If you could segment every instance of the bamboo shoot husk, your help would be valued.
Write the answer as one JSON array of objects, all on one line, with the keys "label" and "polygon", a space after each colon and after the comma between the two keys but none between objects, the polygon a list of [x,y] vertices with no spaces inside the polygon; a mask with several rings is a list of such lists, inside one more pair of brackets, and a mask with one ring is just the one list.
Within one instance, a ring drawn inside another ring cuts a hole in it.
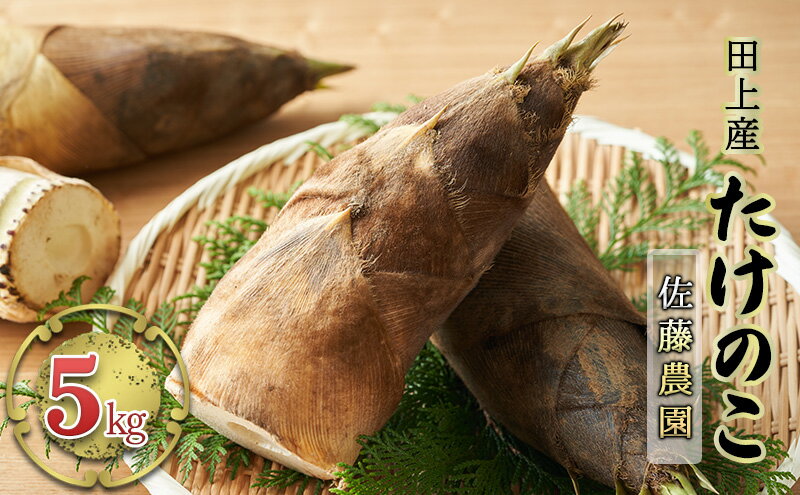
[{"label": "bamboo shoot husk", "polygon": [[[515,65],[468,80],[409,109],[369,139],[321,166],[296,192],[258,243],[222,278],[196,318],[185,339],[182,354],[187,365],[192,393],[190,406],[194,414],[241,445],[292,468],[320,478],[332,478],[339,462],[352,463],[359,453],[358,435],[375,432],[390,418],[404,389],[404,376],[423,344],[487,270],[529,202],[565,131],[578,98],[590,86],[593,63],[611,49],[624,24],[610,22],[573,45],[576,30],[537,59],[529,62],[530,51]],[[180,377],[171,375],[167,389],[180,396]]]},{"label": "bamboo shoot husk", "polygon": [[297,53],[257,44],[223,35],[155,28],[96,28],[65,26],[34,27],[0,25],[0,124],[0,154],[28,156],[59,173],[72,175],[137,162],[151,156],[192,146],[217,138],[265,117],[299,94],[315,88],[323,77],[349,70],[348,66],[305,59]]},{"label": "bamboo shoot husk", "polygon": [[552,457],[575,475],[584,475],[613,487],[618,478],[635,493],[641,488],[646,466],[646,357],[645,321],[593,253],[549,187],[543,184],[524,216],[497,257],[494,264],[432,339],[482,406],[494,418],[522,440]]}]

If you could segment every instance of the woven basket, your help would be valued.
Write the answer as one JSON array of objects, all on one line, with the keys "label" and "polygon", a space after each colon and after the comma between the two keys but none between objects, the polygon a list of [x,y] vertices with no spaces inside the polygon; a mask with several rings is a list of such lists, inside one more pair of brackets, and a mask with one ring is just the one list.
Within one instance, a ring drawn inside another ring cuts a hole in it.
[{"label": "woven basket", "polygon": [[[251,186],[283,192],[298,180],[308,177],[320,160],[309,148],[309,140],[327,147],[352,143],[364,137],[365,129],[335,121],[262,147],[238,159],[196,183],[159,212],[135,237],[107,284],[116,290],[116,304],[133,296],[151,310],[163,302],[206,282],[206,274],[199,265],[207,256],[193,239],[197,236],[214,236],[214,228],[207,225],[209,220],[223,220],[235,214],[247,214],[271,220],[276,211],[267,211],[246,192]],[[769,279],[769,306],[757,316],[756,323],[770,331],[779,357],[779,365],[767,381],[751,390],[764,402],[765,414],[760,421],[742,421],[740,426],[746,430],[773,436],[788,443],[796,441],[798,429],[799,364],[800,302],[797,291],[800,286],[800,250],[786,231],[763,248],[775,255],[779,268]],[[596,200],[608,179],[621,170],[627,150],[640,152],[646,158],[656,155],[655,139],[640,132],[622,128],[588,117],[578,117],[566,136],[547,173],[547,181],[562,198],[576,180],[584,179]],[[204,469],[194,469],[183,486],[193,494],[263,494],[296,493],[298,489],[270,490],[249,487],[266,462],[258,457],[250,468],[242,470],[234,481],[220,469],[212,483]],[[725,313],[709,312],[706,307],[702,325],[704,351],[708,351],[715,336],[736,323],[734,303]],[[710,249],[726,249],[729,260],[741,260],[747,242],[742,222],[736,222],[733,241],[728,248],[703,247],[701,266],[707,266]],[[144,485],[154,493],[186,493],[185,488],[158,470],[145,478]],[[708,228],[655,239],[659,244],[707,244],[711,234]],[[614,274],[629,295],[641,294],[645,288],[645,271],[640,267],[634,271]],[[647,164],[659,185],[663,180],[663,168],[648,159]],[[162,466],[172,477],[179,477],[177,462],[172,458]],[[396,114],[375,112],[366,116],[381,123],[389,121]],[[601,248],[608,240],[604,235],[608,220],[604,218],[598,227]],[[694,158],[682,152],[679,158],[690,169]],[[731,301],[739,301],[744,286],[736,285]],[[313,486],[306,491],[313,494]]]}]

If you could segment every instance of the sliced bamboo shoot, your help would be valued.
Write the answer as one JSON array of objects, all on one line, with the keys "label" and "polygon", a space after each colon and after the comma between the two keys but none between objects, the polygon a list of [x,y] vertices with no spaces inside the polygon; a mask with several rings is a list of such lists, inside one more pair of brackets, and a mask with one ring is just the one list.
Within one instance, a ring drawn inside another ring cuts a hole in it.
[{"label": "sliced bamboo shoot", "polygon": [[64,177],[46,169],[30,159],[18,157],[0,157],[0,317],[17,322],[32,322],[43,305],[58,297],[59,292],[69,289],[74,279],[84,275],[92,278],[83,285],[84,300],[91,296],[111,271],[119,253],[120,243],[120,225],[118,216],[113,206],[99,191],[83,180]]}]

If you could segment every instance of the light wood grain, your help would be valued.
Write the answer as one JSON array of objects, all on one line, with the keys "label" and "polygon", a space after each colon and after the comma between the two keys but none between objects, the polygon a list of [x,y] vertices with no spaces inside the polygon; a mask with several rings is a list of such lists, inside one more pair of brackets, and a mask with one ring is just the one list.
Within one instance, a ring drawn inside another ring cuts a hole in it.
[{"label": "light wood grain", "polygon": [[[534,41],[552,42],[591,12],[595,24],[621,11],[630,22],[630,37],[597,71],[598,88],[583,97],[577,111],[675,140],[683,140],[690,129],[702,129],[713,149],[721,146],[724,130],[722,106],[733,98],[733,78],[724,73],[724,38],[730,36],[757,36],[762,40],[761,71],[752,79],[759,86],[765,156],[769,164],[753,182],[759,191],[771,194],[777,200],[776,217],[791,231],[800,232],[800,168],[795,166],[793,144],[800,133],[796,97],[800,75],[800,40],[796,21],[800,3],[780,1],[694,1],[648,2],[628,0],[601,5],[585,0],[563,0],[558,2],[466,1],[425,2],[420,0],[399,2],[296,0],[267,1],[123,0],[2,0],[0,14],[7,22],[45,24],[61,23],[161,26],[220,31],[267,43],[296,48],[311,56],[356,63],[359,70],[330,80],[331,89],[302,96],[285,107],[278,116],[211,144],[124,169],[85,176],[113,201],[122,215],[124,244],[157,211],[190,184],[230,160],[262,144],[338,117],[341,113],[365,111],[375,101],[401,102],[407,94],[429,95],[494,66],[515,61]],[[45,476],[25,460],[9,434],[0,437],[0,493],[62,493],[70,491]],[[6,368],[16,348],[33,326],[0,322],[0,365]],[[46,352],[30,358],[22,372],[31,375]],[[116,494],[146,493],[142,487],[126,487]]]}]

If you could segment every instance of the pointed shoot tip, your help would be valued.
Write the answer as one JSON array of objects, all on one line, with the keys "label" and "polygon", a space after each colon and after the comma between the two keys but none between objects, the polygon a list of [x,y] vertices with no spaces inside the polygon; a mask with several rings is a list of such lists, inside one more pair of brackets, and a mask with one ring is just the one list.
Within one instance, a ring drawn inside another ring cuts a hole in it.
[{"label": "pointed shoot tip", "polygon": [[567,45],[564,47],[566,48],[571,45],[577,35],[580,31],[588,22],[592,17],[591,13],[590,15],[577,25],[565,38],[565,40],[568,40]]},{"label": "pointed shoot tip", "polygon": [[566,36],[546,49],[539,58],[545,60],[547,59],[552,60],[557,60],[570,46],[579,32],[588,22],[592,16],[590,15],[580,23]]},{"label": "pointed shoot tip", "polygon": [[530,47],[528,51],[519,60],[500,75],[502,77],[508,82],[512,84],[515,82],[520,73],[527,63],[533,51],[539,42],[537,41],[534,45]]},{"label": "pointed shoot tip", "polygon": [[310,59],[306,59],[308,66],[314,78],[317,82],[327,77],[353,70],[355,66],[347,64],[343,64],[318,60],[309,58]]},{"label": "pointed shoot tip", "polygon": [[345,210],[335,215],[328,223],[325,227],[325,230],[330,231],[334,230],[338,226],[350,221],[350,217],[352,208],[349,205]]},{"label": "pointed shoot tip", "polygon": [[445,105],[442,109],[426,121],[422,123],[414,133],[414,137],[421,135],[425,133],[429,130],[434,129],[438,122],[440,118],[447,109],[449,105]]},{"label": "pointed shoot tip", "polygon": [[619,37],[626,27],[628,23],[618,20],[622,14],[618,14],[601,26],[596,28],[579,41],[556,52],[551,53],[550,60],[561,65],[571,66],[577,69],[586,69],[591,70],[622,41]]},{"label": "pointed shoot tip", "polygon": [[609,26],[624,14],[621,12],[620,12],[609,20],[608,22],[604,25]]}]

